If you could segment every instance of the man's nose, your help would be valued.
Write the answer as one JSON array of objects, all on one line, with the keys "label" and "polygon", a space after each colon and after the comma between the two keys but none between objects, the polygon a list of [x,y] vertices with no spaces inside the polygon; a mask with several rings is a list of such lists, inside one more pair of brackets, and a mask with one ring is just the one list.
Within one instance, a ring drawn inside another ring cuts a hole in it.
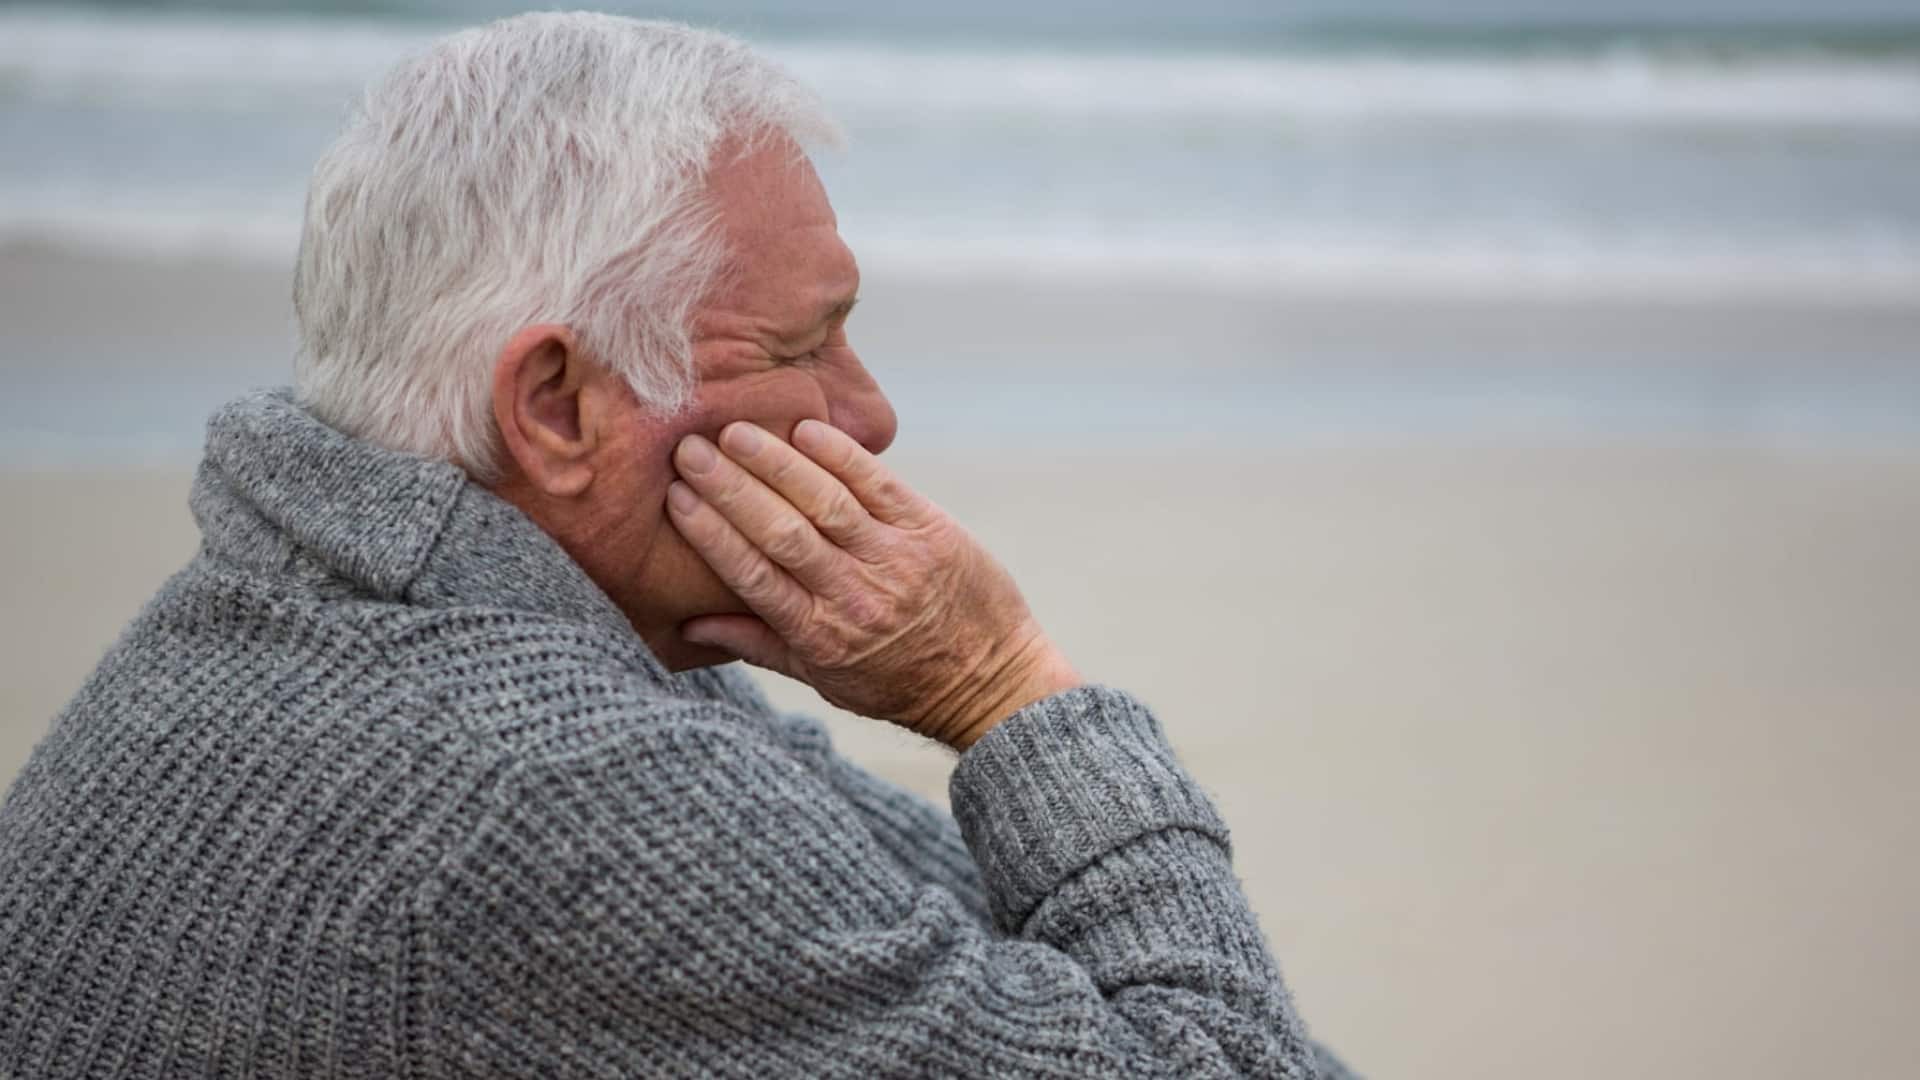
[{"label": "man's nose", "polygon": [[850,435],[871,453],[880,454],[893,442],[897,432],[897,416],[890,402],[870,373],[856,359],[840,392],[832,396],[829,404],[830,422]]}]

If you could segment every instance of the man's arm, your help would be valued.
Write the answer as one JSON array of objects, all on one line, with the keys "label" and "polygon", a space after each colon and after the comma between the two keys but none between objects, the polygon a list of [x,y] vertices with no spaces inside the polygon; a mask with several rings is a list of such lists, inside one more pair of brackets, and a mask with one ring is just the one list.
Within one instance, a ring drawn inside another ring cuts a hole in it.
[{"label": "man's arm", "polygon": [[1175,761],[1151,715],[1124,694],[1090,687],[1042,700],[1002,723],[963,755],[951,780],[955,812],[982,874],[999,934],[981,925],[948,890],[914,882],[896,870],[825,782],[768,741],[756,724],[716,709],[616,724],[599,743],[520,767],[502,781],[497,813],[427,892],[413,974],[426,993],[417,1046],[438,1048],[439,1065],[465,1075],[700,1075],[1313,1076],[1313,1055],[1229,863],[1226,832],[1205,795]]},{"label": "man's arm", "polygon": [[[1036,707],[1081,693],[1079,676],[1041,630],[1009,576],[957,523],[913,490],[846,434],[811,419],[794,426],[789,444],[749,424],[735,423],[720,432],[718,449],[696,435],[683,440],[675,459],[682,478],[668,493],[674,525],[751,610],[751,615],[699,616],[680,627],[686,641],[709,645],[808,683],[837,705],[908,728],[965,752]],[[1103,770],[1085,763],[1049,766],[1052,741],[1010,738],[998,745],[1021,745],[1007,775],[1041,777],[1032,807],[1012,801],[1006,820],[967,814],[956,772],[954,808],[987,885],[994,919],[1005,933],[1034,938],[1060,872],[1047,829],[1066,828],[1069,842],[1113,852],[1095,862],[1065,861],[1098,884],[1104,863],[1165,837],[1166,876],[1198,883],[1223,873],[1235,914],[1208,912],[1223,933],[1239,925],[1269,969],[1257,928],[1225,863],[1225,835],[1189,824],[1131,832],[1124,799],[1103,785]],[[1124,738],[1107,763],[1129,769],[1144,761]],[[1092,927],[1130,927],[1131,912],[1101,914],[1095,905]],[[1144,941],[1168,943],[1163,927],[1140,928]],[[1187,851],[1193,836],[1211,836],[1216,846]],[[1148,801],[1165,811],[1162,788],[1149,788]],[[1126,834],[1118,846],[1101,848],[1098,838]],[[1182,896],[1182,916],[1205,908]]]},{"label": "man's arm", "polygon": [[827,729],[816,719],[795,713],[779,714],[774,721],[780,728],[783,747],[807,763],[857,814],[876,842],[910,880],[931,884],[950,892],[985,925],[993,923],[979,871],[951,815],[933,803],[835,752]]},{"label": "man's arm", "polygon": [[[779,714],[784,746],[810,764],[842,798],[853,806],[879,846],[889,854],[910,880],[935,885],[952,893],[986,925],[994,925],[980,875],[951,815],[916,795],[832,752],[830,736],[819,721],[799,714]],[[1310,1039],[1321,1080],[1359,1080],[1357,1075],[1317,1039]]]}]

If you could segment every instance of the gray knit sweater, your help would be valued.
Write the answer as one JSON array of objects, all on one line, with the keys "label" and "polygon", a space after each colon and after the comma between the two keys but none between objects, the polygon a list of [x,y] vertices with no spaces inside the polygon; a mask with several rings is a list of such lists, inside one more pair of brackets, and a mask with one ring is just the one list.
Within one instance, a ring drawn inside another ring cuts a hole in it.
[{"label": "gray knit sweater", "polygon": [[323,426],[281,392],[246,397],[215,415],[192,499],[204,546],[136,618],[56,722],[0,806],[0,1076],[21,1077],[1227,1076],[1312,1076],[1316,1060],[1230,866],[1227,831],[1144,707],[1114,690],[1086,688],[1045,699],[1007,720],[957,759],[949,815],[838,758],[817,723],[777,713],[733,670],[668,674],[580,569],[528,519],[450,466],[381,450]]}]

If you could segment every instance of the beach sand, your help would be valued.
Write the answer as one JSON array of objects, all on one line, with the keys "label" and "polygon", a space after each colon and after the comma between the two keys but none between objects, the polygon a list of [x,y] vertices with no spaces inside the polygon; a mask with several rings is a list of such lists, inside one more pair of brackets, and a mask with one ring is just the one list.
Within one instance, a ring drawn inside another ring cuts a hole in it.
[{"label": "beach sand", "polygon": [[[1379,1076],[1896,1075],[1910,1062],[1903,1014],[1920,993],[1920,871],[1911,856],[1920,732],[1920,452],[1733,446],[1435,444],[1180,454],[1150,447],[1097,454],[915,447],[906,432],[895,465],[971,527],[1014,570],[1039,615],[1089,677],[1132,689],[1156,708],[1185,762],[1218,799],[1234,831],[1237,866],[1314,1031]],[[0,480],[0,783],[5,781],[123,624],[195,547],[183,467],[8,469]],[[1387,328],[1351,302],[1305,297],[1285,306],[1220,299],[1197,331],[1222,346],[1400,343],[1403,351],[1450,325],[1446,343],[1650,338],[1764,360],[1826,340],[1838,354],[1883,355],[1916,316],[1656,310],[1623,324],[1621,310],[1428,304]],[[42,260],[36,275],[0,258],[0,323],[19,336],[1,365],[19,379],[42,349],[73,340],[187,350],[279,377],[283,320],[260,315],[284,283],[224,270],[170,296],[150,269],[104,271],[83,261]],[[834,737],[851,757],[941,800],[952,755],[873,723],[837,717]],[[862,314],[869,340],[898,348],[937,317],[962,334],[951,289],[878,289]],[[959,294],[1020,312],[980,333],[1014,338],[1044,313],[1112,303],[983,288]],[[774,685],[781,702],[827,714],[803,687]]]}]

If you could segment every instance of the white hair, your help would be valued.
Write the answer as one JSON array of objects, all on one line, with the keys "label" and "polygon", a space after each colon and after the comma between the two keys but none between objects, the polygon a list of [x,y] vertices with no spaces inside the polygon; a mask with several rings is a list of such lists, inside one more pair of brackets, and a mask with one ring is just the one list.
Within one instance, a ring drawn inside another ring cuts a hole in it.
[{"label": "white hair", "polygon": [[497,477],[497,432],[491,409],[492,364],[509,338],[523,326],[550,321],[570,327],[590,357],[625,378],[639,400],[666,413],[685,405],[693,383],[689,322],[695,305],[718,278],[726,256],[704,188],[710,160],[723,137],[740,138],[744,148],[781,134],[802,146],[841,140],[820,102],[786,73],[732,38],[675,24],[584,13],[522,15],[454,35],[400,65],[368,93],[312,172],[293,290],[301,342],[295,369],[298,397],[320,417],[345,432],[391,448],[457,462],[482,481]]}]

